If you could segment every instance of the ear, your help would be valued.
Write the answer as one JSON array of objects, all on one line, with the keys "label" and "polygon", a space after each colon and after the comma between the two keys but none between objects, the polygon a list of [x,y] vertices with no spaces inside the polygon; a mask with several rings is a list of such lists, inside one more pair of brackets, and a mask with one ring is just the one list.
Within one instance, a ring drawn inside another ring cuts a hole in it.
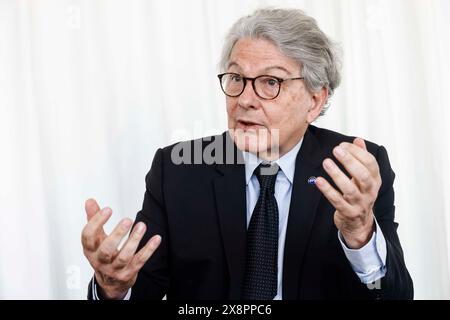
[{"label": "ear", "polygon": [[311,99],[310,103],[311,103],[307,116],[307,122],[310,123],[314,122],[319,116],[323,109],[328,97],[328,89],[324,87],[318,91],[311,93]]}]

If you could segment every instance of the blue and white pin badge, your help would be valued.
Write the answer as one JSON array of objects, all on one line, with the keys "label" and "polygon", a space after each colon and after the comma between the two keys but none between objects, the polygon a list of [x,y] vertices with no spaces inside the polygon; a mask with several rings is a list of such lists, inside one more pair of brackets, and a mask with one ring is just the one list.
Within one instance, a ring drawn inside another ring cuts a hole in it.
[{"label": "blue and white pin badge", "polygon": [[316,184],[316,179],[318,179],[314,176],[310,176],[312,177],[309,177],[307,182],[309,183],[307,184],[314,185]]}]

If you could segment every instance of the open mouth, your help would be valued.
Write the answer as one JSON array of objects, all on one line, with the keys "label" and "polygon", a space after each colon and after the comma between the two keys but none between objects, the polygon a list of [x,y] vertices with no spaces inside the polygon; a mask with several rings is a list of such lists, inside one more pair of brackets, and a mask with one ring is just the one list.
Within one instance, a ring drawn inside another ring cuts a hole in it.
[{"label": "open mouth", "polygon": [[255,122],[243,120],[239,120],[237,121],[238,123],[237,128],[239,129],[248,130],[252,129],[255,130],[259,128],[264,127],[260,124]]}]

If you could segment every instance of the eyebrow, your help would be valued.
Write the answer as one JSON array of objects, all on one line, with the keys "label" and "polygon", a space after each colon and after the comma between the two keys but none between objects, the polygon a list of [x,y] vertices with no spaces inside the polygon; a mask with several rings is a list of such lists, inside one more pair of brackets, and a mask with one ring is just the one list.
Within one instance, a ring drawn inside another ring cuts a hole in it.
[{"label": "eyebrow", "polygon": [[[281,66],[273,65],[275,66],[270,66],[263,69],[263,72],[266,72],[270,70],[276,69],[281,70],[285,72],[290,75],[293,74],[290,71],[285,68]],[[233,62],[233,61],[229,63],[228,68],[235,66],[242,70],[242,69],[237,62]]]}]

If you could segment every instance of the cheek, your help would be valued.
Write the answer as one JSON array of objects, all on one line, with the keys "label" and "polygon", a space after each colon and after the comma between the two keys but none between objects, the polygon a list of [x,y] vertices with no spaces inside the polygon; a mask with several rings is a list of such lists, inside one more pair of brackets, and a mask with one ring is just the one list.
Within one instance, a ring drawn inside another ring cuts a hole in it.
[{"label": "cheek", "polygon": [[268,115],[270,122],[271,129],[280,129],[280,137],[282,140],[288,138],[292,133],[301,129],[306,120],[307,112],[307,100],[299,95],[286,95],[284,101],[280,102],[277,112],[273,112],[272,114]]},{"label": "cheek", "polygon": [[283,103],[278,106],[274,108],[273,112],[268,113],[267,116],[268,122],[271,129],[276,129],[283,130],[298,122],[302,115],[302,109],[296,104]]},{"label": "cheek", "polygon": [[227,98],[226,101],[226,109],[228,117],[228,121],[229,125],[235,123],[235,115],[237,107],[237,105],[236,101],[233,101],[233,99]]}]

